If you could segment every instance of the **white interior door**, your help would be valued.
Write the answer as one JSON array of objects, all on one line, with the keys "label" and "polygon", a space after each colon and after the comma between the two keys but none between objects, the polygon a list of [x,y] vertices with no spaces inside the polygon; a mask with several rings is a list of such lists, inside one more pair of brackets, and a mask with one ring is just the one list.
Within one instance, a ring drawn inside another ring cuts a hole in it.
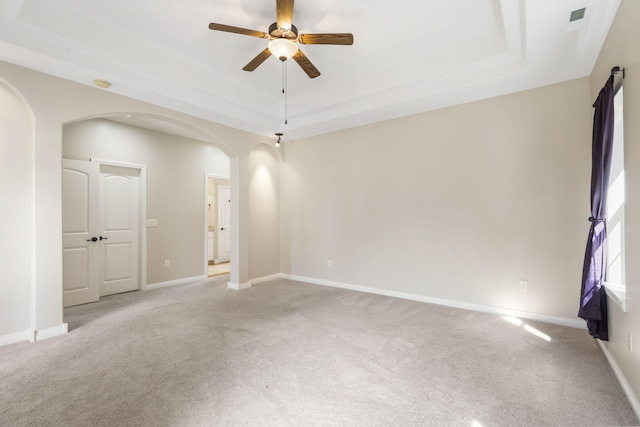
[{"label": "white interior door", "polygon": [[230,261],[230,216],[230,187],[227,185],[218,185],[217,191],[218,201],[217,210],[218,208],[218,231],[217,235],[218,245],[218,262],[226,262]]},{"label": "white interior door", "polygon": [[64,307],[98,301],[100,296],[140,289],[139,261],[139,245],[140,169],[113,166],[92,162],[64,159],[63,163],[62,208],[63,232],[63,303]]},{"label": "white interior door", "polygon": [[139,289],[139,254],[139,170],[130,168],[107,165],[100,165],[100,207],[101,229],[99,240],[101,247],[101,259],[100,296],[131,291]]},{"label": "white interior door", "polygon": [[62,218],[63,240],[63,303],[64,307],[97,301],[99,297],[100,247],[98,238],[99,232],[99,165],[95,163],[64,159],[63,163],[62,176]]}]

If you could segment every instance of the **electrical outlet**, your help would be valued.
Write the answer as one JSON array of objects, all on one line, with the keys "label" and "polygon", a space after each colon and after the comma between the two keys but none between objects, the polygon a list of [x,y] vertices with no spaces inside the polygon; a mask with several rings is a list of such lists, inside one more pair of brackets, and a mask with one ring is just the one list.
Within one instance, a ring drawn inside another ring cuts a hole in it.
[{"label": "electrical outlet", "polygon": [[520,291],[525,292],[529,291],[528,290],[528,281],[526,280],[520,280],[519,285],[519,287]]},{"label": "electrical outlet", "polygon": [[332,268],[332,260],[329,259],[327,262],[327,266],[330,268]]},{"label": "electrical outlet", "polygon": [[632,338],[632,334],[630,331],[628,334],[628,350],[631,354],[632,353],[633,345]]},{"label": "electrical outlet", "polygon": [[166,268],[170,268],[170,260],[165,260],[164,263],[164,267]]}]

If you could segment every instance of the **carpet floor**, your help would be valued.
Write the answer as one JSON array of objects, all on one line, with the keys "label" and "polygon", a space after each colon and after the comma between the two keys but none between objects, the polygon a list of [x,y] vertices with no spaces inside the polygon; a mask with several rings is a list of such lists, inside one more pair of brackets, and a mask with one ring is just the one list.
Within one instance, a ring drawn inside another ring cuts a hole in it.
[{"label": "carpet floor", "polygon": [[34,344],[20,343],[0,348],[0,426],[410,426],[600,426],[639,425],[635,416],[597,343],[584,330],[515,319],[411,301],[277,279],[239,292],[226,289],[227,277],[218,277],[199,282],[168,288],[103,297],[100,302],[65,309],[64,314],[70,333]]}]

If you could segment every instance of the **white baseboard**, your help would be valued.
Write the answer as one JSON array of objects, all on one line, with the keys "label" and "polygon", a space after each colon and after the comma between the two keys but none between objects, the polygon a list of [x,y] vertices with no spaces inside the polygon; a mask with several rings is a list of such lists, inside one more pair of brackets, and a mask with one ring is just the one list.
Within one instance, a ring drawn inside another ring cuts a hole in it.
[{"label": "white baseboard", "polygon": [[252,279],[249,282],[252,286],[258,284],[265,282],[282,278],[282,274],[278,273],[258,278]]},{"label": "white baseboard", "polygon": [[1,336],[0,337],[0,346],[8,345],[24,341],[30,341],[33,334],[31,330],[27,330],[22,332]]},{"label": "white baseboard", "polygon": [[640,402],[637,397],[634,393],[622,371],[604,343],[600,340],[596,340],[610,365],[624,392],[638,420],[640,420]]},{"label": "white baseboard", "polygon": [[148,285],[142,287],[142,291],[146,291],[166,287],[173,286],[205,280],[208,278],[206,275],[199,275],[201,276],[196,276],[179,279],[172,280],[163,282],[159,282],[151,284],[146,284]]},{"label": "white baseboard", "polygon": [[33,338],[34,341],[40,341],[61,335],[68,334],[68,323],[63,323],[56,327],[44,329],[45,330],[39,330],[35,331]]},{"label": "white baseboard", "polygon": [[242,290],[250,288],[252,285],[251,281],[248,282],[240,284],[229,282],[227,284],[227,288],[230,289],[239,291]]},{"label": "white baseboard", "polygon": [[582,329],[586,328],[584,321],[581,319],[575,319],[545,315],[476,304],[459,301],[436,298],[420,295],[369,287],[306,277],[280,273],[280,277],[292,280],[305,282],[319,285],[352,290],[422,302],[439,305],[505,316],[515,317]]},{"label": "white baseboard", "polygon": [[39,341],[68,333],[68,323],[64,323],[59,326],[38,331],[30,329],[18,333],[0,336],[0,346],[8,345],[24,341],[34,342]]},{"label": "white baseboard", "polygon": [[281,273],[278,273],[266,276],[258,278],[252,279],[247,282],[242,284],[238,284],[230,282],[226,283],[228,288],[234,290],[242,290],[250,288],[254,285],[272,280],[278,279],[283,277]]}]

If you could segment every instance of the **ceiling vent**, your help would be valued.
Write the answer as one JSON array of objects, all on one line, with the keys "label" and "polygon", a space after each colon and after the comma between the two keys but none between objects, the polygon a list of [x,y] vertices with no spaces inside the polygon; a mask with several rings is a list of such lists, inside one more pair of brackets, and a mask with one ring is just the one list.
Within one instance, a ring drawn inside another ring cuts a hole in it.
[{"label": "ceiling vent", "polygon": [[571,12],[569,22],[572,22],[583,19],[585,15],[586,8],[580,8],[582,9],[578,9]]},{"label": "ceiling vent", "polygon": [[569,33],[578,31],[582,29],[585,24],[586,20],[585,18],[586,14],[586,8],[583,8],[571,11],[570,16],[569,22],[567,24],[567,32]]}]

